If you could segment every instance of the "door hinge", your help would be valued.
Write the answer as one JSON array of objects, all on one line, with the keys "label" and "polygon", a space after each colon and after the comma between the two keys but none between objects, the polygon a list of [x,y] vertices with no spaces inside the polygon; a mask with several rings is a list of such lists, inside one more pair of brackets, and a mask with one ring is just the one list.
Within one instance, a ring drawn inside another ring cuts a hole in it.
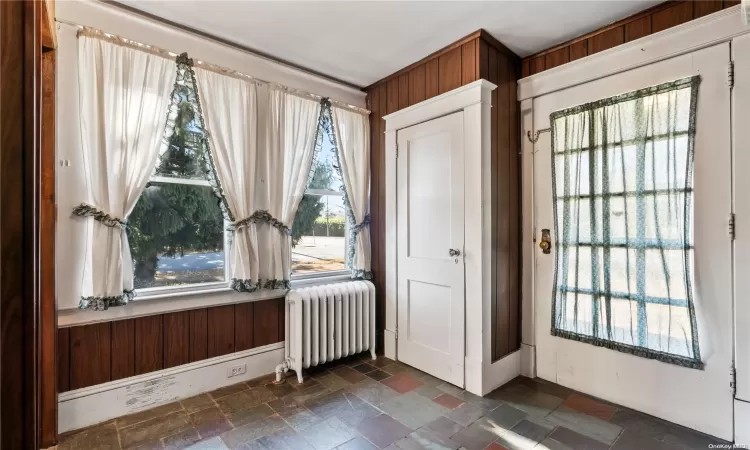
[{"label": "door hinge", "polygon": [[734,65],[733,61],[728,62],[727,71],[727,83],[730,89],[733,88],[734,84]]},{"label": "door hinge", "polygon": [[396,159],[398,159],[399,155],[399,149],[398,144],[396,144],[395,149],[396,155]]},{"label": "door hinge", "polygon": [[395,336],[395,339],[398,340],[399,336],[399,332],[397,327],[394,332]]},{"label": "door hinge", "polygon": [[734,212],[729,214],[728,223],[728,235],[730,239],[731,240],[735,240],[735,228],[736,230],[735,221],[735,216]]},{"label": "door hinge", "polygon": [[736,395],[736,387],[737,389],[736,382],[736,370],[734,366],[730,367],[730,386],[733,395]]}]

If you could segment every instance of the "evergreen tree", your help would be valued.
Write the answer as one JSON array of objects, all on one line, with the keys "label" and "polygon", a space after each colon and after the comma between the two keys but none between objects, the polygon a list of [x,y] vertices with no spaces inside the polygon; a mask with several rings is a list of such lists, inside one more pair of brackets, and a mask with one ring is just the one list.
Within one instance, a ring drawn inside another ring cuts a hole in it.
[{"label": "evergreen tree", "polygon": [[[306,194],[301,201],[292,227],[292,246],[297,245],[302,236],[312,234],[316,219],[321,216],[325,205],[320,196]],[[330,189],[333,181],[332,168],[320,161],[317,161],[313,169],[313,173],[309,183],[308,188],[313,189]]]}]

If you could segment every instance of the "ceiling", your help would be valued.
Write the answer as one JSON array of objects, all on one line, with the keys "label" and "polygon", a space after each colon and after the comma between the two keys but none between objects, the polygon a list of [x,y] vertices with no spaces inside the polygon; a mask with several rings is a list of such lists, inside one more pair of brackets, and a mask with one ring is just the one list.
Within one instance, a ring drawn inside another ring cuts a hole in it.
[{"label": "ceiling", "polygon": [[511,0],[485,2],[475,1],[241,1],[217,0],[120,0],[125,5],[191,28],[222,38],[360,87],[366,86],[479,29],[483,28],[521,57],[528,55],[575,37],[659,3],[661,0],[559,0],[555,1]]}]

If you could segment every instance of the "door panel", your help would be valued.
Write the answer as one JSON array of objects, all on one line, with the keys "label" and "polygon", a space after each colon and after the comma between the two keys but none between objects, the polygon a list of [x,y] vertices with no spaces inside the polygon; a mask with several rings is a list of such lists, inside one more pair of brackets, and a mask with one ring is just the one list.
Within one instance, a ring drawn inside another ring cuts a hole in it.
[{"label": "door panel", "polygon": [[[464,265],[463,260],[464,230],[464,196],[463,113],[457,113],[398,131],[397,189],[398,233],[398,360],[459,386],[464,384]],[[449,256],[449,249],[459,250],[459,256]]]},{"label": "door panel", "polygon": [[[550,113],[569,107],[698,74],[702,77],[699,89],[695,143],[694,186],[694,286],[701,354],[705,363],[705,370],[689,369],[604,348],[551,336],[550,331],[555,253],[545,254],[537,247],[535,251],[535,301],[537,356],[537,373],[539,377],[726,439],[732,439],[732,394],[728,380],[732,359],[731,243],[726,234],[726,221],[731,209],[731,177],[729,88],[726,83],[726,72],[729,59],[729,44],[722,44],[534,99],[534,129],[548,128]],[[543,133],[534,147],[534,209],[536,233],[549,228],[553,235],[551,241],[555,243],[552,201],[550,133]]]}]

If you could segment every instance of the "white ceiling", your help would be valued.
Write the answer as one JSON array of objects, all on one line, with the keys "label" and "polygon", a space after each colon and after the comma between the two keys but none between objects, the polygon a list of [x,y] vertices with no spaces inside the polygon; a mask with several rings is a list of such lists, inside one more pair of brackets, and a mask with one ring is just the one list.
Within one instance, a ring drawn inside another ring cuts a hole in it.
[{"label": "white ceiling", "polygon": [[311,1],[145,0],[121,0],[128,6],[239,44],[361,87],[366,86],[477,30],[483,28],[521,57],[528,55],[585,33],[661,2],[661,0],[626,0],[490,1]]}]

